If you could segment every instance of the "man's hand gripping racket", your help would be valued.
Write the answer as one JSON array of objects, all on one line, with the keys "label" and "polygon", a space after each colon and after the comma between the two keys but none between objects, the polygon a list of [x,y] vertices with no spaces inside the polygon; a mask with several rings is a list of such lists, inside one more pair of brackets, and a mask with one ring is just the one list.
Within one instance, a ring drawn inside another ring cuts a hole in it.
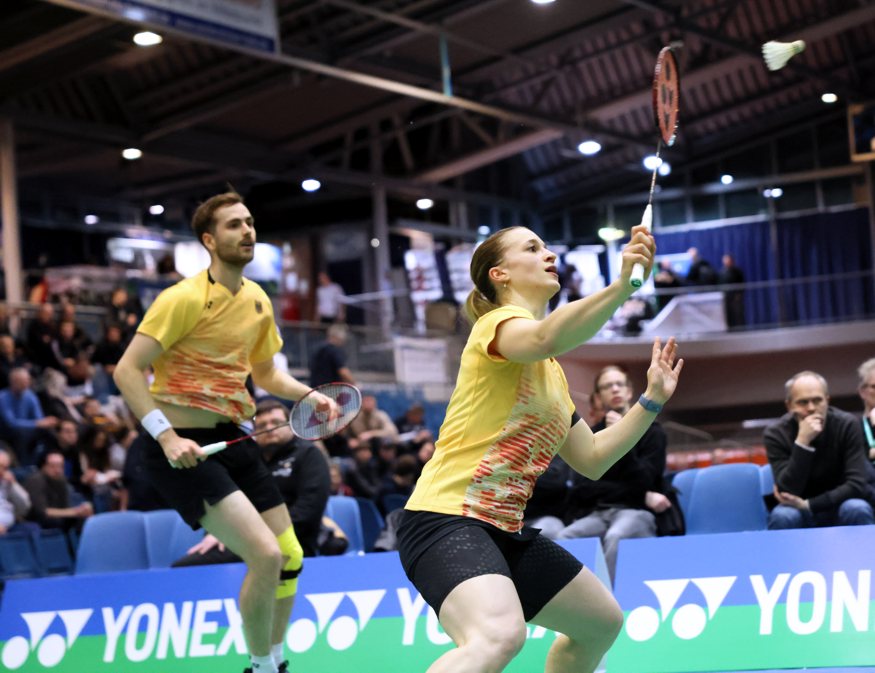
[{"label": "man's hand gripping racket", "polygon": [[[652,89],[652,106],[655,122],[659,135],[656,156],[657,160],[652,174],[649,198],[640,224],[650,231],[652,224],[652,202],[658,169],[661,163],[658,159],[663,145],[671,147],[676,141],[679,119],[680,80],[677,64],[672,47],[663,47],[658,56],[655,68]],[[633,268],[629,283],[636,288],[641,287],[644,281],[645,268],[637,263]]]}]

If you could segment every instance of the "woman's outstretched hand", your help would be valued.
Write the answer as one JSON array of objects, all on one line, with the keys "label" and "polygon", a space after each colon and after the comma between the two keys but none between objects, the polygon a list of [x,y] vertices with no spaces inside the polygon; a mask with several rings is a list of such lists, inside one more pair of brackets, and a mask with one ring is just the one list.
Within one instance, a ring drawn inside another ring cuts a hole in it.
[{"label": "woman's outstretched hand", "polygon": [[663,404],[669,400],[675,391],[684,362],[682,358],[675,362],[677,354],[677,343],[674,337],[670,337],[663,348],[658,337],[654,341],[651,361],[647,374],[648,385],[645,396],[659,404]]}]

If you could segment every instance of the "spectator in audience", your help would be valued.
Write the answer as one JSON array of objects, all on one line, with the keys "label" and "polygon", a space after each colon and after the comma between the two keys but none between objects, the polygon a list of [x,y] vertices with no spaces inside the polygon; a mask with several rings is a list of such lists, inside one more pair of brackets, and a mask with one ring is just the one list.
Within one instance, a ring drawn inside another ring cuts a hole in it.
[{"label": "spectator in audience", "polygon": [[[295,436],[288,423],[288,410],[279,400],[267,399],[258,403],[255,416],[255,431],[276,428],[271,432],[267,432],[254,438],[261,449],[262,455],[278,486],[289,511],[298,538],[307,557],[316,555],[321,522],[329,494],[330,480],[328,464],[320,450],[313,444]],[[174,566],[200,565],[208,563],[238,562],[242,560],[228,550],[213,536],[208,534],[201,543],[191,548],[185,557],[174,563]]]},{"label": "spectator in audience", "polygon": [[112,291],[107,316],[107,323],[120,325],[123,331],[125,343],[129,341],[133,334],[143,315],[142,306],[136,298],[130,297],[125,287],[119,286]]},{"label": "spectator in audience", "polygon": [[119,500],[118,492],[122,486],[121,481],[122,475],[120,471],[112,468],[110,456],[111,437],[107,430],[101,427],[93,425],[85,425],[79,445],[79,457],[81,469],[81,482],[94,506],[95,512],[99,513],[115,509]]},{"label": "spectator in audience", "polygon": [[398,446],[393,443],[383,442],[378,446],[374,460],[381,480],[386,478],[391,475],[399,457],[398,452]]},{"label": "spectator in audience", "polygon": [[433,456],[435,452],[435,444],[428,442],[422,445],[417,452],[416,455],[418,461],[420,474],[425,465]]},{"label": "spectator in audience", "polygon": [[407,409],[404,415],[394,421],[399,433],[397,440],[402,451],[415,454],[427,443],[432,444],[432,454],[434,449],[434,438],[432,432],[427,426],[425,420],[425,411],[423,405],[419,403],[415,403]]},{"label": "spectator in audience", "polygon": [[24,464],[30,463],[32,446],[40,436],[40,430],[54,428],[57,424],[57,418],[53,416],[45,416],[37,396],[31,388],[31,375],[26,368],[17,368],[10,372],[9,387],[0,391],[0,420],[2,420],[2,431],[10,440],[20,462]]},{"label": "spectator in audience", "polygon": [[[724,292],[725,309],[727,324],[730,329],[743,326],[745,321],[744,290],[737,287]],[[744,272],[737,266],[733,255],[726,253],[722,257],[722,267],[718,275],[718,281],[720,285],[732,285],[736,286],[745,283]]]},{"label": "spectator in audience", "polygon": [[0,336],[0,390],[9,386],[9,375],[12,370],[18,368],[27,368],[27,362],[23,355],[18,352],[14,339],[11,335],[5,334]]},{"label": "spectator in audience", "polygon": [[69,419],[61,418],[53,432],[43,439],[37,447],[36,454],[37,463],[42,455],[50,451],[58,451],[63,454],[65,461],[64,473],[72,487],[78,491],[81,487],[82,468],[79,453],[79,424]]},{"label": "spectator in audience", "polygon": [[158,492],[148,474],[144,464],[143,443],[134,441],[127,448],[122,476],[122,482],[126,492],[128,509],[140,511],[150,511],[170,508],[169,504]]},{"label": "spectator in audience", "polygon": [[362,397],[362,404],[360,413],[350,424],[347,430],[348,443],[351,450],[355,450],[360,444],[369,444],[373,449],[377,449],[382,442],[395,443],[398,438],[398,430],[394,423],[385,411],[378,409],[376,398],[370,394]]},{"label": "spectator in audience", "polygon": [[524,524],[541,530],[542,534],[551,539],[556,539],[561,531],[565,528],[564,518],[566,513],[569,483],[572,477],[572,469],[556,454],[543,474],[539,477],[535,483],[531,497],[527,503],[524,515]]},{"label": "spectator in audience", "polygon": [[61,314],[58,323],[59,329],[64,322],[69,322],[73,324],[73,333],[72,337],[77,347],[81,351],[90,351],[94,344],[91,339],[78,323],[76,319],[76,305],[70,301],[65,301],[61,303]]},{"label": "spectator in audience", "polygon": [[[655,514],[671,506],[669,499],[660,492],[666,460],[666,436],[659,423],[654,421],[635,445],[595,482],[575,472],[569,494],[568,517],[573,521],[558,533],[557,540],[599,536],[604,546],[606,563],[612,580],[615,576],[619,540],[656,536],[657,531]],[[633,402],[633,389],[626,370],[618,365],[610,365],[603,368],[595,378],[594,387],[606,411],[604,419],[591,429],[596,433],[616,424],[630,409]]]},{"label": "spectator in audience", "polygon": [[866,445],[868,458],[875,466],[875,357],[865,361],[858,369],[859,381],[858,391],[864,405],[864,409],[862,417],[862,424]]},{"label": "spectator in audience", "polygon": [[58,451],[50,450],[40,456],[38,465],[39,471],[29,477],[24,485],[30,497],[32,505],[30,517],[44,528],[80,529],[84,521],[94,513],[91,503],[86,501],[71,507],[71,488],[64,474],[64,456]]},{"label": "spectator in audience", "polygon": [[384,497],[390,495],[400,495],[408,498],[413,490],[419,471],[417,459],[413,455],[406,454],[399,457],[394,463],[390,472],[383,479],[380,486],[377,502],[383,514],[387,514],[383,502]]},{"label": "spectator in audience", "polygon": [[603,421],[605,417],[605,409],[601,397],[598,392],[594,390],[590,393],[587,417],[587,423],[590,427],[594,427]]},{"label": "spectator in audience", "polygon": [[121,326],[114,323],[105,325],[103,338],[97,345],[91,357],[92,364],[101,367],[104,374],[101,378],[100,385],[106,394],[117,395],[119,392],[112,378],[116,365],[124,352],[123,331]]},{"label": "spectator in audience", "polygon": [[[658,264],[658,269],[654,276],[654,287],[658,290],[671,290],[681,287],[683,284],[680,278],[672,268],[669,260],[660,260]],[[676,295],[667,293],[665,294],[657,294],[655,299],[656,303],[656,312],[659,313],[671,300]]]},{"label": "spectator in audience", "polygon": [[82,402],[83,397],[70,397],[66,395],[67,385],[67,378],[63,373],[55,369],[47,368],[42,373],[40,379],[40,391],[38,395],[43,411],[46,415],[54,416],[60,419],[69,419],[78,422],[82,422],[82,415],[75,405]]},{"label": "spectator in audience", "polygon": [[310,361],[310,384],[315,387],[323,384],[337,382],[346,382],[355,385],[355,380],[350,370],[346,365],[347,357],[344,346],[348,338],[349,331],[345,324],[335,323],[330,326],[327,331],[327,340],[314,351]]},{"label": "spectator in audience", "polygon": [[331,277],[325,272],[319,272],[318,277],[318,284],[316,290],[316,308],[314,321],[328,324],[345,321],[345,293],[340,285],[332,281]]},{"label": "spectator in audience", "polygon": [[35,318],[31,320],[26,331],[25,346],[30,361],[40,370],[46,367],[56,366],[56,358],[51,346],[57,332],[57,326],[55,320],[55,307],[51,304],[40,304]]},{"label": "spectator in audience", "polygon": [[335,459],[331,459],[329,463],[329,473],[330,477],[329,494],[334,495],[353,496],[352,489],[344,482],[343,475],[339,462]]},{"label": "spectator in audience", "polygon": [[691,247],[688,252],[691,262],[686,278],[686,284],[698,286],[708,286],[716,284],[717,280],[717,273],[711,263],[701,257],[697,248]]},{"label": "spectator in audience", "polygon": [[111,432],[116,431],[125,426],[124,421],[117,415],[100,403],[97,398],[89,396],[84,398],[82,405],[82,415],[84,423],[106,428]]},{"label": "spectator in audience", "polygon": [[774,477],[774,494],[779,504],[770,513],[768,527],[772,529],[805,528],[819,526],[875,524],[872,505],[873,495],[869,480],[871,467],[865,458],[863,432],[859,420],[852,415],[829,405],[828,384],[822,376],[812,371],[801,371],[785,383],[785,402],[788,413],[764,432],[764,441]]},{"label": "spectator in audience", "polygon": [[352,464],[346,469],[344,481],[350,488],[354,496],[366,498],[376,502],[381,484],[381,479],[378,467],[373,455],[373,451],[369,442],[361,442],[352,451]]},{"label": "spectator in audience", "polygon": [[15,531],[28,514],[31,508],[31,502],[29,494],[17,481],[11,469],[12,455],[4,448],[0,446],[0,535]]},{"label": "spectator in audience", "polygon": [[67,377],[68,395],[73,396],[89,393],[90,387],[89,383],[93,373],[93,369],[90,362],[90,352],[88,348],[82,348],[82,339],[77,339],[75,332],[76,326],[74,322],[67,320],[62,320],[59,324],[58,332],[52,343],[52,349],[56,358],[57,366]]}]

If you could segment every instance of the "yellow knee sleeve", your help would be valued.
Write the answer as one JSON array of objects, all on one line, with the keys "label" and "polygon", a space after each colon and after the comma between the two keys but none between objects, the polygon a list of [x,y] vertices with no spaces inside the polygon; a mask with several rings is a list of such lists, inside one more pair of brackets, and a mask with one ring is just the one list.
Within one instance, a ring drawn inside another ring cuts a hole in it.
[{"label": "yellow knee sleeve", "polygon": [[277,599],[287,598],[295,595],[297,590],[298,576],[302,570],[303,558],[303,550],[294,532],[294,528],[290,527],[277,537],[282,555],[288,558],[281,571],[276,594]]}]

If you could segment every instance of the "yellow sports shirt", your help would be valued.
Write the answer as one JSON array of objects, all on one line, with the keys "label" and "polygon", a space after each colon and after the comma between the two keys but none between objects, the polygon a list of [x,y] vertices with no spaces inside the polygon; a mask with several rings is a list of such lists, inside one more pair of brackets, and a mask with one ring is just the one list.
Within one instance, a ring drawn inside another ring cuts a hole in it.
[{"label": "yellow sports shirt", "polygon": [[529,311],[517,306],[503,306],[484,315],[475,324],[462,354],[460,372],[436,446],[435,454],[426,464],[406,508],[473,517],[509,532],[521,530],[524,509],[536,480],[545,470],[567,437],[574,407],[562,369],[553,358],[529,364],[514,363],[487,351],[499,325],[509,318],[535,319]]},{"label": "yellow sports shirt", "polygon": [[264,291],[254,282],[245,279],[236,295],[222,284],[214,281],[206,270],[195,276],[181,281],[161,292],[144,316],[137,331],[158,340],[164,351],[153,363],[155,378],[150,390],[156,400],[161,402],[213,411],[238,423],[253,418],[255,404],[244,385],[251,370],[251,364],[269,360],[282,346],[270,300]]}]

